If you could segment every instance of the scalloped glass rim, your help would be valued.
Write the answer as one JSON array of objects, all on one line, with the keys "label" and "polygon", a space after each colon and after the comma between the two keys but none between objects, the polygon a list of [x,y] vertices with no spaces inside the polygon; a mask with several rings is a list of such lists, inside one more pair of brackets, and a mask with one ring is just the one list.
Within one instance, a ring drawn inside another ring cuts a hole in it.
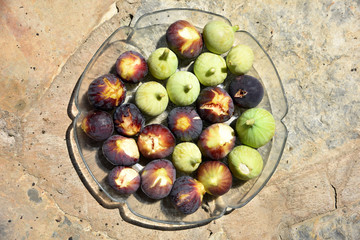
[{"label": "scalloped glass rim", "polygon": [[[76,143],[77,149],[87,170],[100,189],[114,202],[125,203],[128,209],[135,215],[139,217],[154,222],[174,225],[190,225],[206,223],[221,217],[226,213],[234,209],[242,207],[245,205],[255,197],[267,183],[275,171],[280,161],[287,138],[287,130],[283,120],[286,115],[288,110],[287,101],[281,81],[280,77],[273,62],[268,54],[254,37],[249,33],[243,30],[237,31],[236,34],[240,33],[248,36],[261,49],[270,63],[276,77],[277,83],[280,87],[281,93],[276,100],[280,102],[280,106],[275,116],[277,124],[277,132],[280,131],[281,135],[277,141],[278,143],[276,152],[274,158],[277,160],[272,163],[272,167],[265,179],[260,183],[256,180],[248,192],[253,189],[256,184],[259,185],[250,195],[246,194],[239,200],[239,204],[226,205],[222,210],[215,215],[208,218],[197,221],[177,221],[156,219],[140,214],[131,207],[126,200],[121,201],[112,197],[95,176],[90,168],[82,150],[77,132],[77,125],[81,114],[84,110],[79,102],[79,97],[80,87],[86,74],[107,46],[111,39],[118,33],[122,31],[127,31],[127,37],[124,42],[129,43],[136,31],[154,23],[149,20],[155,21],[154,17],[175,12],[192,13],[194,12],[213,16],[224,19],[226,21],[231,24],[230,20],[223,16],[209,12],[194,9],[182,8],[171,8],[141,15],[132,27],[125,26],[119,28],[107,38],[94,55],[86,67],[75,87],[75,97],[74,99],[75,105],[78,111],[73,121],[74,139]],[[271,111],[273,110],[275,105],[271,103],[272,99],[269,99]],[[155,19],[160,22],[164,20],[158,18]]]}]

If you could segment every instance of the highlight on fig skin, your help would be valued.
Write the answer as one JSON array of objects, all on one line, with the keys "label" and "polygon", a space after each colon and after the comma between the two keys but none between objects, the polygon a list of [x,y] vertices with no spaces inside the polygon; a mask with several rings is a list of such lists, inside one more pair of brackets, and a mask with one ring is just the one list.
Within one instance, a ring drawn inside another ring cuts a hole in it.
[{"label": "highlight on fig skin", "polygon": [[149,198],[158,200],[164,198],[169,195],[175,181],[176,177],[176,169],[170,161],[166,159],[156,159],[158,160],[153,160],[147,164],[144,168],[141,173],[141,189]]},{"label": "highlight on fig skin", "polygon": [[201,134],[198,141],[198,146],[201,151],[203,155],[214,160],[218,160],[226,157],[228,153],[232,150],[235,145],[235,141],[236,139],[235,135],[235,131],[228,125],[224,123],[217,123],[211,125],[204,130]]},{"label": "highlight on fig skin", "polygon": [[146,126],[145,126],[139,135],[137,141],[138,147],[142,155],[146,158],[151,159],[164,158],[168,156],[173,152],[176,142],[175,137],[168,128],[160,124],[151,124]]},{"label": "highlight on fig skin", "polygon": [[125,137],[120,135],[113,135],[104,142],[102,147],[102,151],[106,159],[114,165],[130,166],[138,162],[140,155],[136,141],[132,138]]},{"label": "highlight on fig skin", "polygon": [[87,136],[96,141],[101,141],[105,140],[111,136],[114,130],[114,126],[113,121],[111,115],[107,112],[100,110],[93,110],[89,112],[88,112],[84,118],[81,123],[81,127]]},{"label": "highlight on fig skin", "polygon": [[140,132],[145,124],[145,120],[140,111],[134,104],[130,103],[126,103],[116,108],[116,109],[113,115],[114,124],[116,131],[122,135],[132,137],[130,136],[134,136]]},{"label": "highlight on fig skin", "polygon": [[169,195],[170,202],[172,203],[175,208],[184,214],[191,214],[197,211],[202,204],[203,196],[205,193],[205,189],[202,183],[193,178],[189,176],[182,176],[177,178]]},{"label": "highlight on fig skin", "polygon": [[145,58],[139,53],[135,51],[126,51],[119,56],[115,64],[117,73],[124,82],[133,83],[137,83],[141,81],[148,73],[148,67]]},{"label": "highlight on fig skin", "polygon": [[107,74],[97,78],[90,83],[87,94],[90,104],[94,107],[98,109],[105,110],[111,110],[120,105],[124,102],[126,95],[126,89],[124,84],[119,78],[112,74]]},{"label": "highlight on fig skin", "polygon": [[197,173],[197,178],[204,186],[206,192],[210,194],[215,196],[219,196],[223,195],[229,191],[232,185],[232,176],[231,172],[227,166],[223,163],[219,161],[206,161],[199,166]]},{"label": "highlight on fig skin", "polygon": [[232,99],[228,93],[223,89],[219,87],[208,87],[202,90],[197,101],[197,109],[199,114],[201,118],[209,122],[214,123],[219,123],[224,122],[230,119],[234,112],[234,104]]},{"label": "highlight on fig skin", "polygon": [[203,48],[203,42],[201,33],[189,22],[184,20],[178,20],[170,25],[166,32],[166,40],[169,47],[171,49],[181,58],[186,59],[191,59],[197,57],[201,52]]},{"label": "highlight on fig skin", "polygon": [[140,186],[140,183],[141,179],[139,173],[135,170],[130,167],[122,166],[117,166],[112,169],[108,175],[107,179],[110,186],[119,193],[122,194],[131,194],[136,192]]},{"label": "highlight on fig skin", "polygon": [[197,113],[195,109],[191,107],[178,107],[171,110],[168,116],[168,126],[170,130],[174,133],[175,137],[182,141],[191,141],[197,139],[201,133],[203,127],[203,123],[200,117]]}]

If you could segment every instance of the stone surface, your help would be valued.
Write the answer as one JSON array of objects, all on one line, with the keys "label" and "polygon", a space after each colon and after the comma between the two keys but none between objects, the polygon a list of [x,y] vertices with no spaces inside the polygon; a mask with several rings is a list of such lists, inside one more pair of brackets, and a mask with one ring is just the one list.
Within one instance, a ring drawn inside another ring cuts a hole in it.
[{"label": "stone surface", "polygon": [[[359,205],[360,201],[360,124],[360,91],[359,87],[360,55],[360,6],[358,1],[260,1],[256,2],[223,0],[217,1],[129,0],[125,1],[53,1],[49,3],[37,1],[1,1],[0,40],[1,45],[0,74],[4,86],[0,91],[0,177],[2,190],[0,194],[0,239],[144,239],[251,239],[360,239]],[[225,16],[256,37],[273,59],[283,83],[289,106],[288,114],[284,120],[289,130],[289,134],[285,150],[277,171],[262,191],[246,205],[217,220],[198,228],[179,231],[164,231],[139,226],[126,222],[116,209],[101,206],[80,180],[90,178],[89,174],[79,177],[69,156],[67,141],[72,116],[68,104],[75,85],[86,65],[104,40],[118,27],[133,24],[142,14],[170,7],[187,7],[211,11]]]}]

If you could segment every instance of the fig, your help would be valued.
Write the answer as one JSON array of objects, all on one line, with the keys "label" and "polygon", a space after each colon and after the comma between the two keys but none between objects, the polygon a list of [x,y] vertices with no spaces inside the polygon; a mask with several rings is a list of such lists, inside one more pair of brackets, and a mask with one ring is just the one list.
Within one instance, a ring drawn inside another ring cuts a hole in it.
[{"label": "fig", "polygon": [[214,160],[218,160],[227,156],[228,153],[232,150],[235,145],[235,141],[236,139],[234,130],[228,125],[224,123],[217,123],[209,126],[200,134],[198,142],[198,146],[203,155],[210,158]]},{"label": "fig", "polygon": [[109,173],[107,178],[109,185],[119,193],[122,194],[130,194],[135,193],[140,186],[141,179],[139,173],[135,170],[130,167],[122,166],[116,166]]},{"label": "fig", "polygon": [[198,167],[202,161],[201,156],[202,158],[201,152],[196,144],[195,144],[191,142],[184,142],[176,145],[173,152],[172,157],[172,162],[176,169],[183,172],[187,173],[191,173],[195,171]]},{"label": "fig", "polygon": [[138,147],[141,153],[144,157],[149,159],[164,158],[168,156],[172,153],[176,143],[174,136],[168,128],[160,124],[151,124],[146,126],[145,126],[139,135],[137,141]]},{"label": "fig", "polygon": [[179,71],[170,76],[170,77],[167,81],[166,87],[169,98],[173,103],[179,106],[186,106],[191,104],[195,102],[200,92],[200,84],[197,78],[193,73],[185,71]]},{"label": "fig", "polygon": [[251,68],[253,64],[254,58],[254,54],[252,50],[249,46],[243,44],[239,44],[232,48],[227,55],[226,60],[226,62],[227,66],[231,73],[238,75],[246,74]]},{"label": "fig", "polygon": [[232,175],[228,167],[223,163],[219,161],[206,161],[199,166],[197,173],[197,180],[201,182],[204,187],[206,192],[210,194],[215,196],[219,196],[223,195],[229,191],[232,185]]},{"label": "fig", "polygon": [[251,108],[242,113],[236,122],[236,131],[241,142],[244,144],[254,148],[259,148],[267,143],[271,140],[275,133],[275,121],[271,113],[266,110],[262,108]]},{"label": "fig", "polygon": [[169,47],[172,50],[182,59],[191,59],[197,57],[201,53],[203,46],[203,42],[201,34],[190,22],[183,20],[178,20],[170,25],[166,32],[166,40]]},{"label": "fig", "polygon": [[120,105],[124,102],[126,95],[126,89],[124,84],[119,78],[112,74],[107,74],[97,78],[90,83],[87,94],[90,104],[94,107],[101,110],[111,110],[116,107]]},{"label": "fig", "polygon": [[110,114],[107,112],[100,110],[93,110],[89,112],[88,112],[84,118],[81,123],[81,127],[87,136],[96,141],[101,141],[105,140],[111,136],[114,130],[114,126],[113,121]]},{"label": "fig", "polygon": [[203,127],[203,123],[200,117],[193,107],[178,107],[173,109],[172,109],[168,115],[168,126],[177,139],[181,141],[191,141],[196,140],[199,136],[201,132]]},{"label": "fig", "polygon": [[247,75],[241,75],[232,80],[229,86],[229,95],[233,98],[234,104],[240,107],[245,108],[254,108],[260,103],[263,98],[264,94],[264,89],[261,83],[257,78]]},{"label": "fig", "polygon": [[203,53],[195,60],[194,65],[194,72],[196,76],[202,85],[207,86],[215,86],[219,84],[223,83],[227,76],[227,71],[226,62],[223,57],[219,55],[207,52],[206,52],[204,53]]},{"label": "fig", "polygon": [[134,104],[130,103],[126,103],[116,108],[116,109],[113,115],[114,124],[116,131],[122,135],[130,137],[134,136],[140,132],[145,124],[145,120],[140,111]]},{"label": "fig", "polygon": [[248,180],[257,177],[261,172],[263,168],[263,160],[260,154],[256,149],[243,145],[237,146],[229,153],[228,159],[229,167],[233,175],[237,178],[241,180]]},{"label": "fig", "polygon": [[158,160],[153,160],[147,164],[144,168],[141,173],[141,188],[144,193],[150,198],[156,200],[164,198],[169,195],[175,181],[176,177],[176,170],[173,165],[169,160],[163,159],[156,159]]},{"label": "fig", "polygon": [[169,195],[170,202],[172,203],[175,208],[184,214],[191,214],[197,211],[202,204],[203,196],[205,192],[204,186],[200,182],[193,178],[189,176],[182,176],[177,178]]},{"label": "fig", "polygon": [[203,89],[200,94],[197,100],[197,110],[201,118],[211,123],[217,123],[224,122],[230,119],[234,112],[234,104],[232,99],[228,93],[223,89],[219,87],[208,87]]},{"label": "fig", "polygon": [[148,59],[148,66],[149,70],[153,77],[157,79],[162,80],[166,79],[176,72],[178,65],[178,60],[176,54],[168,48],[159,48],[150,54],[150,55]]},{"label": "fig", "polygon": [[116,71],[120,77],[124,82],[133,83],[137,83],[139,82],[147,75],[148,71],[148,67],[145,58],[139,53],[135,51],[126,51],[119,56],[115,64],[116,70]]},{"label": "fig", "polygon": [[227,52],[232,46],[234,42],[235,37],[234,34],[239,28],[239,26],[231,26],[227,23],[223,21],[219,20],[214,20],[209,22],[205,25],[205,26],[203,30],[203,36],[205,45],[208,50],[212,52],[217,54],[221,54]]},{"label": "fig", "polygon": [[155,116],[159,115],[163,112],[164,112],[168,104],[169,100],[167,92],[164,86],[159,83],[154,81],[149,81],[151,82],[142,83],[144,84],[140,85],[136,92],[135,97],[135,102],[138,108],[144,113],[150,116]]},{"label": "fig", "polygon": [[113,135],[104,142],[102,146],[102,150],[103,154],[108,161],[114,165],[130,166],[138,162],[140,155],[136,141],[132,138],[125,137],[120,135]]}]

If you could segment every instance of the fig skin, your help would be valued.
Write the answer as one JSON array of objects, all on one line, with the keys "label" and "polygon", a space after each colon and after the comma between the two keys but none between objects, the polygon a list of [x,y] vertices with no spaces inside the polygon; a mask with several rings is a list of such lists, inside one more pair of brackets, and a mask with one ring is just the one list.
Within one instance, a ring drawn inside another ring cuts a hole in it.
[{"label": "fig skin", "polygon": [[164,80],[171,76],[172,74],[176,72],[178,65],[178,60],[176,55],[173,51],[168,48],[159,48],[150,54],[150,55],[148,59],[148,66],[149,70],[153,77],[154,77],[159,80]]},{"label": "fig skin", "polygon": [[113,121],[111,115],[107,112],[100,110],[90,110],[92,111],[88,112],[82,121],[81,126],[82,130],[84,131],[87,136],[96,141],[103,141],[110,137],[112,135],[114,130],[114,126]]},{"label": "fig skin", "polygon": [[264,89],[261,83],[257,78],[247,75],[241,75],[232,80],[229,86],[229,95],[233,98],[234,104],[240,107],[245,108],[253,108],[257,106],[262,100],[264,95]]},{"label": "fig skin", "polygon": [[151,124],[144,127],[140,134],[139,134],[137,142],[139,150],[144,157],[150,159],[164,158],[168,156],[172,153],[176,143],[175,137],[168,128],[160,124]]},{"label": "fig skin", "polygon": [[203,127],[203,123],[200,117],[194,108],[190,107],[178,107],[171,110],[168,116],[168,126],[177,139],[181,141],[192,141],[197,139],[201,133]]},{"label": "fig skin", "polygon": [[132,138],[128,138],[120,135],[113,135],[104,142],[102,146],[102,152],[106,159],[114,165],[131,166],[139,161],[140,154],[137,145],[136,141]]},{"label": "fig skin", "polygon": [[89,86],[87,94],[90,104],[94,107],[101,110],[111,110],[120,105],[124,102],[126,95],[126,88],[123,82],[119,78],[112,74],[106,74],[99,77],[92,81]]},{"label": "fig skin", "polygon": [[201,52],[203,48],[203,41],[201,33],[189,22],[184,20],[178,20],[170,25],[166,32],[166,40],[169,47],[172,50],[182,59],[192,59],[197,57]]},{"label": "fig skin", "polygon": [[197,211],[202,204],[203,196],[205,192],[204,186],[200,182],[193,178],[189,176],[182,176],[177,178],[169,195],[170,202],[172,203],[175,208],[184,214],[191,214]]},{"label": "fig skin", "polygon": [[263,160],[261,154],[257,150],[247,146],[242,145],[234,148],[230,153],[228,157],[229,168],[234,176],[235,177],[241,180],[249,180],[258,176],[261,172],[263,168]]},{"label": "fig skin", "polygon": [[123,53],[118,57],[118,58],[115,65],[117,73],[124,82],[133,83],[137,83],[141,81],[148,73],[148,68],[147,63],[144,57],[139,53],[135,51],[127,51]]},{"label": "fig skin", "polygon": [[172,161],[176,169],[178,170],[189,174],[195,171],[198,167],[202,161],[202,155],[200,150],[197,145],[191,142],[184,142],[176,145],[173,152],[172,157]]},{"label": "fig skin", "polygon": [[236,131],[241,142],[246,145],[254,148],[258,148],[265,145],[271,140],[275,133],[275,122],[274,118],[271,113],[266,110],[262,108],[251,108],[242,113],[236,122]]},{"label": "fig skin", "polygon": [[141,131],[145,124],[145,120],[140,111],[134,104],[130,103],[126,103],[116,108],[116,109],[113,115],[114,124],[116,131],[122,135],[126,136],[131,137],[136,135]]},{"label": "fig skin", "polygon": [[232,176],[231,172],[227,166],[223,163],[219,161],[206,161],[199,166],[197,173],[197,178],[204,186],[206,192],[210,194],[215,196],[219,196],[223,195],[229,191],[232,185]]},{"label": "fig skin", "polygon": [[151,82],[146,82],[140,85],[136,92],[135,97],[135,102],[137,107],[144,113],[150,116],[157,116],[165,111],[168,105],[169,100],[167,92],[164,86],[160,83],[153,81],[149,81]]},{"label": "fig skin", "polygon": [[129,167],[121,166],[117,166],[112,169],[108,175],[107,179],[110,186],[119,193],[129,195],[127,194],[132,194],[136,192],[140,186],[141,179],[139,173],[135,170]]},{"label": "fig skin", "polygon": [[208,87],[203,89],[200,94],[197,100],[197,110],[201,118],[211,123],[221,123],[226,121],[230,119],[234,112],[234,104],[232,99],[228,93],[223,89],[219,87]]},{"label": "fig skin", "polygon": [[201,151],[203,155],[214,160],[218,160],[226,157],[228,153],[232,150],[235,145],[235,139],[236,141],[235,132],[229,125],[222,123],[217,123],[211,125],[204,130],[199,137],[198,146]]},{"label": "fig skin", "polygon": [[144,168],[141,173],[141,188],[144,193],[150,198],[156,200],[164,198],[169,195],[170,192],[176,179],[176,169],[170,161],[166,159],[156,159],[158,160],[153,160],[147,164]]},{"label": "fig skin", "polygon": [[239,29],[239,25],[231,26],[226,22],[219,20],[214,20],[209,22],[204,26],[203,33],[204,42],[206,47],[209,51],[217,54],[221,54],[226,52],[231,49],[232,46],[235,38],[234,33]]},{"label": "fig skin", "polygon": [[231,73],[238,75],[246,74],[251,68],[253,64],[254,58],[254,54],[252,50],[249,46],[242,44],[240,44],[235,46],[231,49],[227,55],[226,60],[226,62],[227,66]]},{"label": "fig skin", "polygon": [[173,103],[179,106],[186,106],[190,105],[195,102],[200,92],[200,84],[197,78],[193,73],[185,71],[179,71],[171,75],[167,81],[166,87],[169,98]]},{"label": "fig skin", "polygon": [[223,83],[227,76],[227,69],[226,62],[222,56],[208,52],[204,52],[195,60],[194,65],[194,73],[198,79],[201,84],[205,86],[215,86],[219,84]]}]

